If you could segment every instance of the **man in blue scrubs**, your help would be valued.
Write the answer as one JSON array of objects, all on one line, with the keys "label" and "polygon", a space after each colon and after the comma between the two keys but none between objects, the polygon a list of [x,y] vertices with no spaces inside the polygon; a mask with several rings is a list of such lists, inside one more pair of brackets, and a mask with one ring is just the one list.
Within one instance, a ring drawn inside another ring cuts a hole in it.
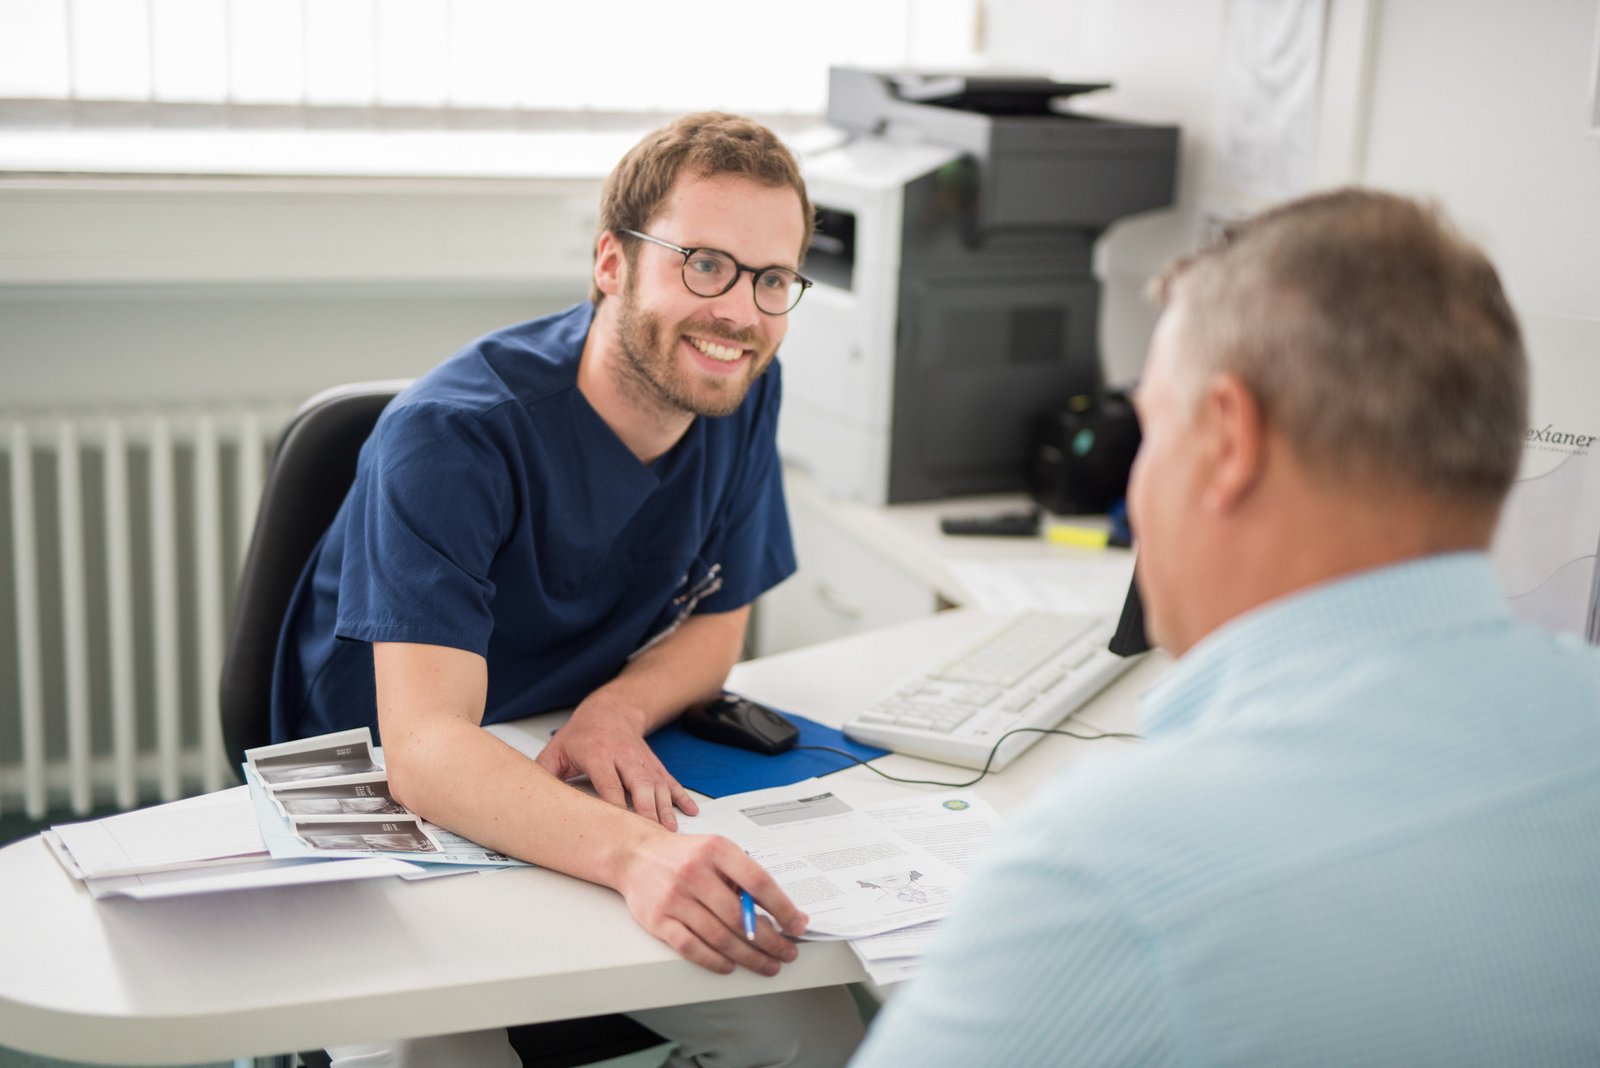
[{"label": "man in blue scrubs", "polygon": [[1152,637],[1179,660],[1140,706],[1146,743],[1135,755],[1065,775],[1016,820],[967,886],[918,977],[881,1014],[857,1062],[863,1068],[974,1065],[1597,1065],[1600,1050],[1600,651],[1515,620],[1484,554],[1524,448],[1527,370],[1519,329],[1491,264],[1431,211],[1403,198],[1349,189],[1281,206],[1171,270],[1158,284],[1166,303],[1136,397],[1144,436],[1129,488],[1140,584]]},{"label": "man in blue scrubs", "polygon": [[[363,450],[352,490],[300,582],[280,642],[274,691],[274,734],[279,740],[369,724],[381,734],[391,789],[414,812],[491,848],[616,889],[641,925],[690,961],[724,974],[740,967],[773,976],[797,951],[783,935],[803,932],[807,920],[762,868],[722,837],[675,835],[677,809],[693,815],[696,803],[651,754],[644,737],[694,703],[716,696],[743,643],[751,601],[795,570],[775,443],[781,384],[774,356],[807,282],[798,272],[813,220],[795,160],[766,127],[731,115],[693,114],[649,135],[625,156],[604,186],[590,300],[565,312],[486,335],[418,381],[390,404]],[[836,988],[637,1014],[645,1023],[680,1042],[683,1063],[840,1064],[861,1034],[849,994]],[[341,1065],[516,1063],[502,1031],[338,1051]],[[576,711],[536,761],[522,757],[481,726],[566,706]],[[777,921],[744,938],[737,887],[746,889]],[[583,775],[599,799],[565,784]]]}]

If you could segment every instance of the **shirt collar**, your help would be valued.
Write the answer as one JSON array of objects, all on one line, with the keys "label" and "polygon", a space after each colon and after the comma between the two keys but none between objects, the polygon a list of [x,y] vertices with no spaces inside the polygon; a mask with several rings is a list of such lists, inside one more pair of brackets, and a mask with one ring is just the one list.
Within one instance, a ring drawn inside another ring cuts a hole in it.
[{"label": "shirt collar", "polygon": [[1227,622],[1201,640],[1143,697],[1141,719],[1146,735],[1153,737],[1189,727],[1209,714],[1224,715],[1244,696],[1286,671],[1304,671],[1306,655],[1359,647],[1390,650],[1439,630],[1507,619],[1511,615],[1485,553],[1473,552],[1431,556],[1343,577],[1273,600]]}]

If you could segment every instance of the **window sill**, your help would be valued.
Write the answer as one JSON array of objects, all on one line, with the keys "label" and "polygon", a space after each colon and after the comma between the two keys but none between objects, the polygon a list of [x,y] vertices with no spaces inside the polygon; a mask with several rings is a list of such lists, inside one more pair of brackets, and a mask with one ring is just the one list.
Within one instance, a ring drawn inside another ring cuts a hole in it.
[{"label": "window sill", "polygon": [[644,131],[406,132],[288,130],[12,130],[0,132],[0,171],[6,178],[87,177],[99,175],[351,178],[600,180]]},{"label": "window sill", "polygon": [[[613,116],[593,126],[551,126],[535,130],[345,129],[264,128],[260,129],[121,127],[33,128],[0,124],[0,179],[111,176],[188,176],[599,181],[628,149],[661,119],[642,115],[636,123],[619,123]],[[800,157],[838,142],[841,134],[812,120],[788,120],[779,130]]]},{"label": "window sill", "polygon": [[[601,181],[643,130],[440,131],[126,130],[11,130],[0,130],[0,287],[11,289],[64,286],[398,285],[403,284],[580,288],[586,284]],[[838,133],[820,126],[790,139],[800,156],[826,146]]]}]

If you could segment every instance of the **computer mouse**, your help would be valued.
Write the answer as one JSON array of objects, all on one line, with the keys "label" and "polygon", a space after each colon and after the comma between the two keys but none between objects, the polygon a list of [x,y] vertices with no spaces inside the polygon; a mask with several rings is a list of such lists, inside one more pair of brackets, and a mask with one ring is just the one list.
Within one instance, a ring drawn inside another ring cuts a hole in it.
[{"label": "computer mouse", "polygon": [[798,740],[799,730],[795,725],[770,708],[745,698],[727,695],[709,703],[691,707],[682,714],[681,723],[685,730],[695,737],[721,744],[742,748],[769,755],[776,755],[793,747]]}]

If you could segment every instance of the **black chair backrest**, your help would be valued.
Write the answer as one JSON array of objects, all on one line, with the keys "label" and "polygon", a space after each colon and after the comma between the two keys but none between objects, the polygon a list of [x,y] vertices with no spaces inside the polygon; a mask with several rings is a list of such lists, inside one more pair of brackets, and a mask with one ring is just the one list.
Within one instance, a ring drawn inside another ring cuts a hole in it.
[{"label": "black chair backrest", "polygon": [[[311,398],[294,414],[280,436],[266,480],[243,570],[220,683],[220,709],[225,749],[237,775],[246,749],[270,743],[270,690],[277,642],[289,600],[311,553],[327,529],[352,484],[359,452],[384,408],[408,382],[397,380],[353,384],[325,391]],[[625,1015],[615,1014],[510,1028],[511,1040],[526,1068],[569,1068],[636,1052],[661,1044],[662,1038]],[[308,1064],[329,1064],[326,1054],[319,1050],[300,1054]]]},{"label": "black chair backrest", "polygon": [[291,594],[312,552],[332,520],[352,484],[359,451],[386,405],[409,382],[393,380],[353,384],[321,392],[303,404],[281,432],[268,473],[242,572],[220,683],[220,713],[226,754],[236,775],[246,749],[270,743],[270,691],[277,641]]}]

